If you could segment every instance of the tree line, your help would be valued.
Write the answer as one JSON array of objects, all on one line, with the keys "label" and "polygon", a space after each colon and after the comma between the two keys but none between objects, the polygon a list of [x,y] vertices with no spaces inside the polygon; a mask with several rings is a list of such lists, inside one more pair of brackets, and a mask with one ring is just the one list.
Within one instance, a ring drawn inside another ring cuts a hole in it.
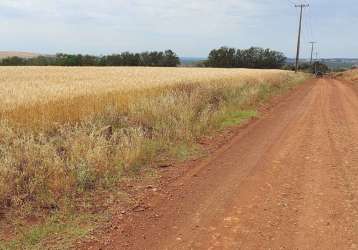
[{"label": "tree line", "polygon": [[282,52],[275,51],[270,49],[266,49],[257,47],[252,47],[248,49],[239,49],[224,47],[220,47],[222,48],[212,50],[209,55],[207,61],[203,62],[206,67],[232,68],[247,68],[270,69],[275,69],[282,68],[285,64],[287,59]]},{"label": "tree line", "polygon": [[[41,56],[30,58],[11,57],[0,60],[0,66],[139,66],[162,67],[176,67],[180,65],[180,60],[176,53],[171,50],[167,50],[162,52],[155,51],[138,53],[123,52],[123,53],[101,56],[74,54],[64,54],[60,53],[53,56]],[[294,66],[287,64],[287,59],[282,52],[256,47],[252,47],[248,49],[238,49],[226,47],[222,47],[217,49],[213,49],[208,55],[208,59],[197,64],[194,66],[201,67],[232,68],[247,68],[270,69],[279,69],[294,70]],[[300,70],[308,72],[318,68],[321,71],[327,71],[328,67],[323,64],[317,64],[313,67],[311,65],[301,64]]]},{"label": "tree line", "polygon": [[32,58],[9,57],[5,58],[0,61],[0,66],[135,66],[168,67],[177,67],[180,63],[180,58],[171,50],[167,50],[163,52],[151,51],[153,52],[134,53],[126,52],[104,56],[98,56],[75,54],[64,54],[60,53],[53,56],[40,56]]}]

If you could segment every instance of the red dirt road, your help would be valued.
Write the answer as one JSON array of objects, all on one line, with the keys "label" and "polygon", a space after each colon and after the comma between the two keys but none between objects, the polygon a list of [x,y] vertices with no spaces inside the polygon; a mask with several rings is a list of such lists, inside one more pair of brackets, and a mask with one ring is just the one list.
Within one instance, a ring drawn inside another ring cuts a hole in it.
[{"label": "red dirt road", "polygon": [[134,212],[128,218],[121,221],[96,244],[87,245],[86,248],[101,249],[305,249],[358,249],[358,96],[352,86],[333,79],[320,79],[305,84],[286,97],[267,114],[247,126],[228,144],[166,188],[167,193],[161,193],[147,200],[150,208],[140,212]]}]

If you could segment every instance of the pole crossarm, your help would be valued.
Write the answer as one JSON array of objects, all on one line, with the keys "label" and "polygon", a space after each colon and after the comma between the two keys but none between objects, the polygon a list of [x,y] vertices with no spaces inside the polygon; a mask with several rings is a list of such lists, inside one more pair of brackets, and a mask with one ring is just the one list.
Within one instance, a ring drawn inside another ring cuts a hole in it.
[{"label": "pole crossarm", "polygon": [[298,4],[300,5],[295,5],[296,8],[301,8],[302,7],[303,8],[311,6],[308,4]]}]

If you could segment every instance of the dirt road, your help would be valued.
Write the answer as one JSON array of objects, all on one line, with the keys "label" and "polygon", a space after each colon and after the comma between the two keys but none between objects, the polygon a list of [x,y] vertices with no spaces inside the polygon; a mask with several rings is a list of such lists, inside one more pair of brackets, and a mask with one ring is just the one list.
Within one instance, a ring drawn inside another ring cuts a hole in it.
[{"label": "dirt road", "polygon": [[332,79],[319,79],[302,86],[285,98],[270,112],[241,131],[230,143],[203,162],[189,171],[170,186],[167,191],[153,198],[145,211],[134,213],[126,220],[119,222],[115,229],[104,236],[93,248],[112,249],[358,249],[358,96],[352,86]]}]

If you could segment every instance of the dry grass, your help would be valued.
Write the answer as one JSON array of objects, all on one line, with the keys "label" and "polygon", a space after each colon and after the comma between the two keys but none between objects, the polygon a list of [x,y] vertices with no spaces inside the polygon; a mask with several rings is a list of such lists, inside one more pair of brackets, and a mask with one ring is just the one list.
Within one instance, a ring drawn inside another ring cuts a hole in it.
[{"label": "dry grass", "polygon": [[342,72],[336,74],[336,78],[337,77],[344,80],[354,82],[358,82],[358,69],[352,69],[354,70],[350,70]]},{"label": "dry grass", "polygon": [[178,143],[195,143],[196,139],[226,124],[241,120],[239,111],[254,107],[256,103],[305,79],[305,75],[276,70],[157,68],[67,68],[45,67],[2,67],[0,71],[1,120],[0,125],[0,209],[5,207],[39,209],[62,209],[82,194],[95,189],[111,187],[117,183],[121,176],[154,163],[162,157],[168,157]]}]

